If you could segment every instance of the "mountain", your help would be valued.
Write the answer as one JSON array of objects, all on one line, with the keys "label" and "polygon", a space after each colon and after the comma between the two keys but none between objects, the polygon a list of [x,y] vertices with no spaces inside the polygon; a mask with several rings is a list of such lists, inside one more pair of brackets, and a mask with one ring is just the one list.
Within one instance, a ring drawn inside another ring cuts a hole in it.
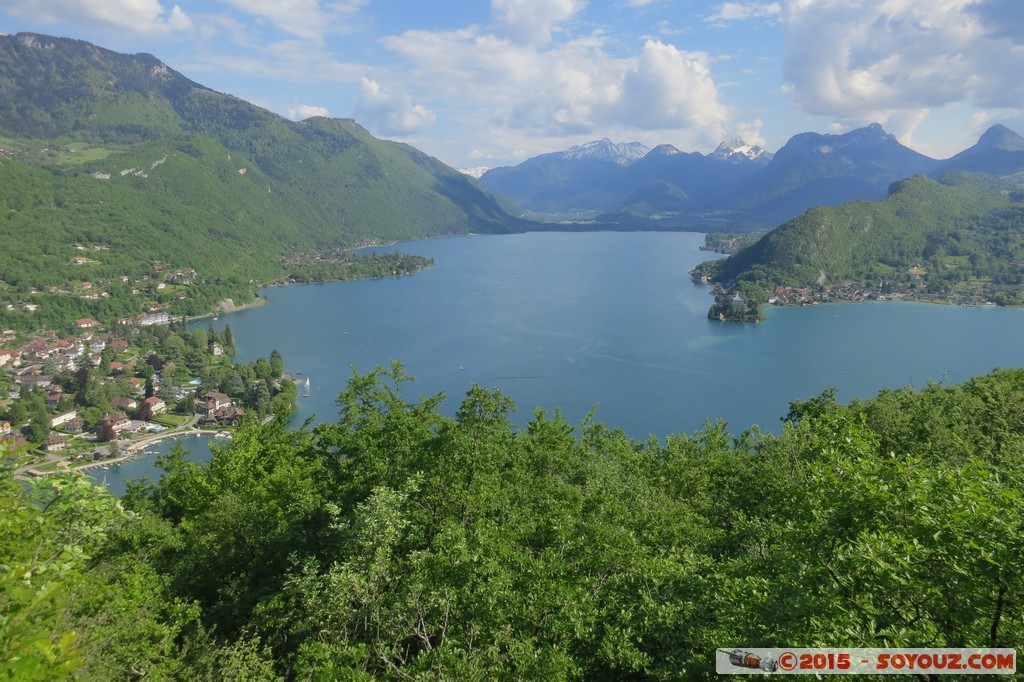
[{"label": "mountain", "polygon": [[834,205],[859,199],[879,199],[885,197],[891,183],[916,174],[929,172],[936,167],[935,161],[904,146],[877,123],[842,135],[803,133],[792,137],[760,171],[725,194],[714,209],[735,214],[737,220],[745,220],[769,227],[794,217],[814,205]]},{"label": "mountain", "polygon": [[355,243],[365,239],[398,239],[452,232],[521,230],[522,224],[504,213],[471,179],[406,145],[377,140],[352,120],[314,118],[295,123],[230,95],[219,93],[188,79],[149,54],[122,55],[82,41],[24,33],[0,38],[0,137],[96,145],[117,152],[145,142],[203,136],[244,157],[269,179],[271,192],[287,201],[311,202],[318,225],[308,225],[313,232],[336,244]]},{"label": "mountain", "polygon": [[752,161],[758,161],[764,164],[770,162],[774,155],[757,145],[749,145],[740,138],[733,138],[732,140],[724,141],[710,154],[712,158],[740,163],[745,159]]},{"label": "mountain", "polygon": [[[451,233],[521,231],[530,224],[509,215],[476,181],[409,146],[377,139],[352,120],[316,118],[295,122],[192,81],[148,54],[124,55],[82,41],[23,33],[0,37],[0,211],[4,216],[0,254],[0,320],[7,326],[24,328],[87,316],[105,321],[136,312],[139,306],[157,304],[175,313],[196,314],[210,310],[220,298],[250,299],[254,286],[277,279],[346,276],[400,270],[344,254],[347,247]],[[172,271],[194,271],[194,288],[161,288],[159,294],[118,282],[151,282],[155,264]],[[108,297],[89,301],[75,291],[82,281],[99,282]],[[32,315],[20,313],[31,300],[39,310]]]},{"label": "mountain", "polygon": [[945,161],[940,163],[933,175],[939,175],[947,171],[956,170],[985,173],[992,175],[1006,175],[1024,171],[1024,138],[1004,126],[998,124],[991,127],[981,136],[976,144]]},{"label": "mountain", "polygon": [[716,156],[682,152],[671,145],[663,144],[649,150],[640,143],[616,143],[603,139],[529,159],[514,167],[503,167],[490,170],[480,178],[481,185],[489,191],[509,198],[530,212],[554,214],[559,217],[597,217],[597,221],[628,229],[645,225],[654,220],[664,220],[667,227],[681,227],[672,219],[679,213],[700,207],[762,166],[770,157],[737,140],[734,153]]},{"label": "mountain", "polygon": [[598,223],[623,229],[694,229],[731,231],[770,228],[790,220],[814,205],[834,206],[848,201],[885,198],[892,183],[920,173],[936,178],[951,171],[981,172],[996,176],[1024,171],[1024,138],[1000,125],[991,127],[974,146],[945,161],[938,161],[905,147],[876,123],[841,135],[808,132],[796,135],[774,154],[738,139],[724,141],[710,154],[684,152],[669,144],[659,145],[640,158],[627,160],[619,145],[603,140],[530,159],[515,167],[495,169],[481,176],[482,187],[496,194],[510,197],[529,211],[565,216],[592,216]]},{"label": "mountain", "polygon": [[534,213],[571,214],[581,212],[590,214],[613,207],[619,193],[617,187],[626,167],[614,155],[606,154],[598,142],[592,147],[581,147],[534,157],[514,167],[500,167],[489,170],[481,176],[480,183],[487,191],[507,198]]},{"label": "mountain", "polygon": [[1019,265],[1024,254],[1024,203],[1014,198],[1024,197],[1020,181],[964,173],[944,176],[942,184],[919,174],[893,184],[885,200],[848,202],[835,206],[816,206],[768,233],[755,243],[724,260],[705,262],[694,271],[696,276],[721,285],[718,304],[740,291],[742,300],[764,302],[777,287],[796,287],[807,300],[852,299],[889,295],[953,302],[990,299],[1008,303],[1024,303],[1024,273]]},{"label": "mountain", "polygon": [[640,142],[614,143],[604,137],[603,139],[572,147],[566,150],[537,158],[553,157],[563,160],[588,160],[607,161],[624,165],[643,157],[650,150]]},{"label": "mountain", "polygon": [[515,167],[491,170],[480,178],[484,189],[510,197],[531,212],[595,214],[598,221],[625,229],[644,229],[656,224],[665,229],[750,229],[776,226],[816,204],[832,205],[856,199],[882,199],[892,181],[935,170],[938,162],[907,148],[876,124],[841,135],[805,133],[794,136],[774,155],[738,139],[724,141],[709,155],[683,152],[670,145],[660,145],[639,158],[630,158],[619,145],[603,140],[527,160]]}]

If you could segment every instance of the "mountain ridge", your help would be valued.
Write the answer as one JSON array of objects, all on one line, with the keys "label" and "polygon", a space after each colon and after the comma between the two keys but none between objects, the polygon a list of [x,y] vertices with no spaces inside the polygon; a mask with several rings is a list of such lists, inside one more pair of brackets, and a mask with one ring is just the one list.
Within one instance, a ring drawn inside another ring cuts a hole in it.
[{"label": "mountain ridge", "polygon": [[712,153],[684,152],[669,144],[658,145],[641,158],[607,169],[583,160],[567,160],[561,151],[536,156],[514,167],[495,168],[480,177],[482,187],[508,197],[530,211],[555,215],[590,213],[601,224],[626,229],[662,229],[735,230],[772,228],[797,216],[815,204],[834,205],[860,199],[883,199],[892,183],[919,173],[937,177],[947,171],[965,170],[999,175],[1024,170],[1024,139],[998,123],[983,134],[978,145],[946,160],[933,159],[904,146],[877,122],[842,134],[798,133],[773,154],[737,138],[723,141]]},{"label": "mountain ridge", "polygon": [[[126,55],[74,39],[23,33],[0,37],[0,209],[7,218],[2,229],[6,247],[0,254],[0,317],[6,326],[22,328],[43,322],[59,329],[69,319],[87,316],[107,321],[130,314],[147,302],[180,314],[199,314],[211,310],[219,298],[246,299],[259,284],[292,278],[348,276],[381,271],[339,252],[356,246],[450,234],[518,232],[531,224],[509,214],[473,180],[409,145],[377,139],[352,119],[313,118],[296,122],[192,81],[150,54]],[[104,283],[109,299],[92,300],[41,291],[73,292],[81,279],[109,282],[147,277],[153,263],[195,271],[196,287],[150,297]],[[89,266],[76,266],[75,244],[104,250],[103,258],[86,259]]]}]

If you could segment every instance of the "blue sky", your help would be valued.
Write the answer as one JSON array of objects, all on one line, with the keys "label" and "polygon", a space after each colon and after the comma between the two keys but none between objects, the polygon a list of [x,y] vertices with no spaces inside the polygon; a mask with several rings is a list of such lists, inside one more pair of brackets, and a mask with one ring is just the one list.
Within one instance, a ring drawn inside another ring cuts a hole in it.
[{"label": "blue sky", "polygon": [[1024,0],[799,0],[712,2],[689,0],[147,0],[0,0],[0,32],[32,31],[83,39],[122,52],[148,52],[199,83],[240,97],[295,120],[312,115],[353,118],[379,137],[407,142],[455,167],[495,167],[605,136],[617,142],[670,143],[685,151],[709,152],[723,139],[739,136],[774,151],[799,131],[841,132],[877,121],[906,145],[939,159],[972,145],[987,127],[997,122],[1024,133]]}]

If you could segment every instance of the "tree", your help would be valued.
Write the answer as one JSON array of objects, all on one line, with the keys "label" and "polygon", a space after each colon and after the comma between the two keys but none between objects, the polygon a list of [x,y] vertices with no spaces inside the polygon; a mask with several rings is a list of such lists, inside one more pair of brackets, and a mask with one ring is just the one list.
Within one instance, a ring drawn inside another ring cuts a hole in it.
[{"label": "tree", "polygon": [[50,416],[44,402],[36,401],[33,406],[30,413],[30,422],[26,434],[26,438],[33,443],[41,443],[45,441],[50,432]]},{"label": "tree", "polygon": [[270,357],[271,377],[275,379],[281,378],[283,374],[284,366],[282,355],[276,348],[271,351]]}]

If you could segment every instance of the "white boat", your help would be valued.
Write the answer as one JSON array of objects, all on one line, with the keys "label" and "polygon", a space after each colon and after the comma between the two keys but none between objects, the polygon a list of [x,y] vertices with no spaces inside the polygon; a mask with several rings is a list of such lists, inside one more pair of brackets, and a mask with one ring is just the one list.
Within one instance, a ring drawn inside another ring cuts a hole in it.
[{"label": "white boat", "polygon": [[305,390],[304,397],[309,397],[310,380],[308,376],[305,381]]}]

